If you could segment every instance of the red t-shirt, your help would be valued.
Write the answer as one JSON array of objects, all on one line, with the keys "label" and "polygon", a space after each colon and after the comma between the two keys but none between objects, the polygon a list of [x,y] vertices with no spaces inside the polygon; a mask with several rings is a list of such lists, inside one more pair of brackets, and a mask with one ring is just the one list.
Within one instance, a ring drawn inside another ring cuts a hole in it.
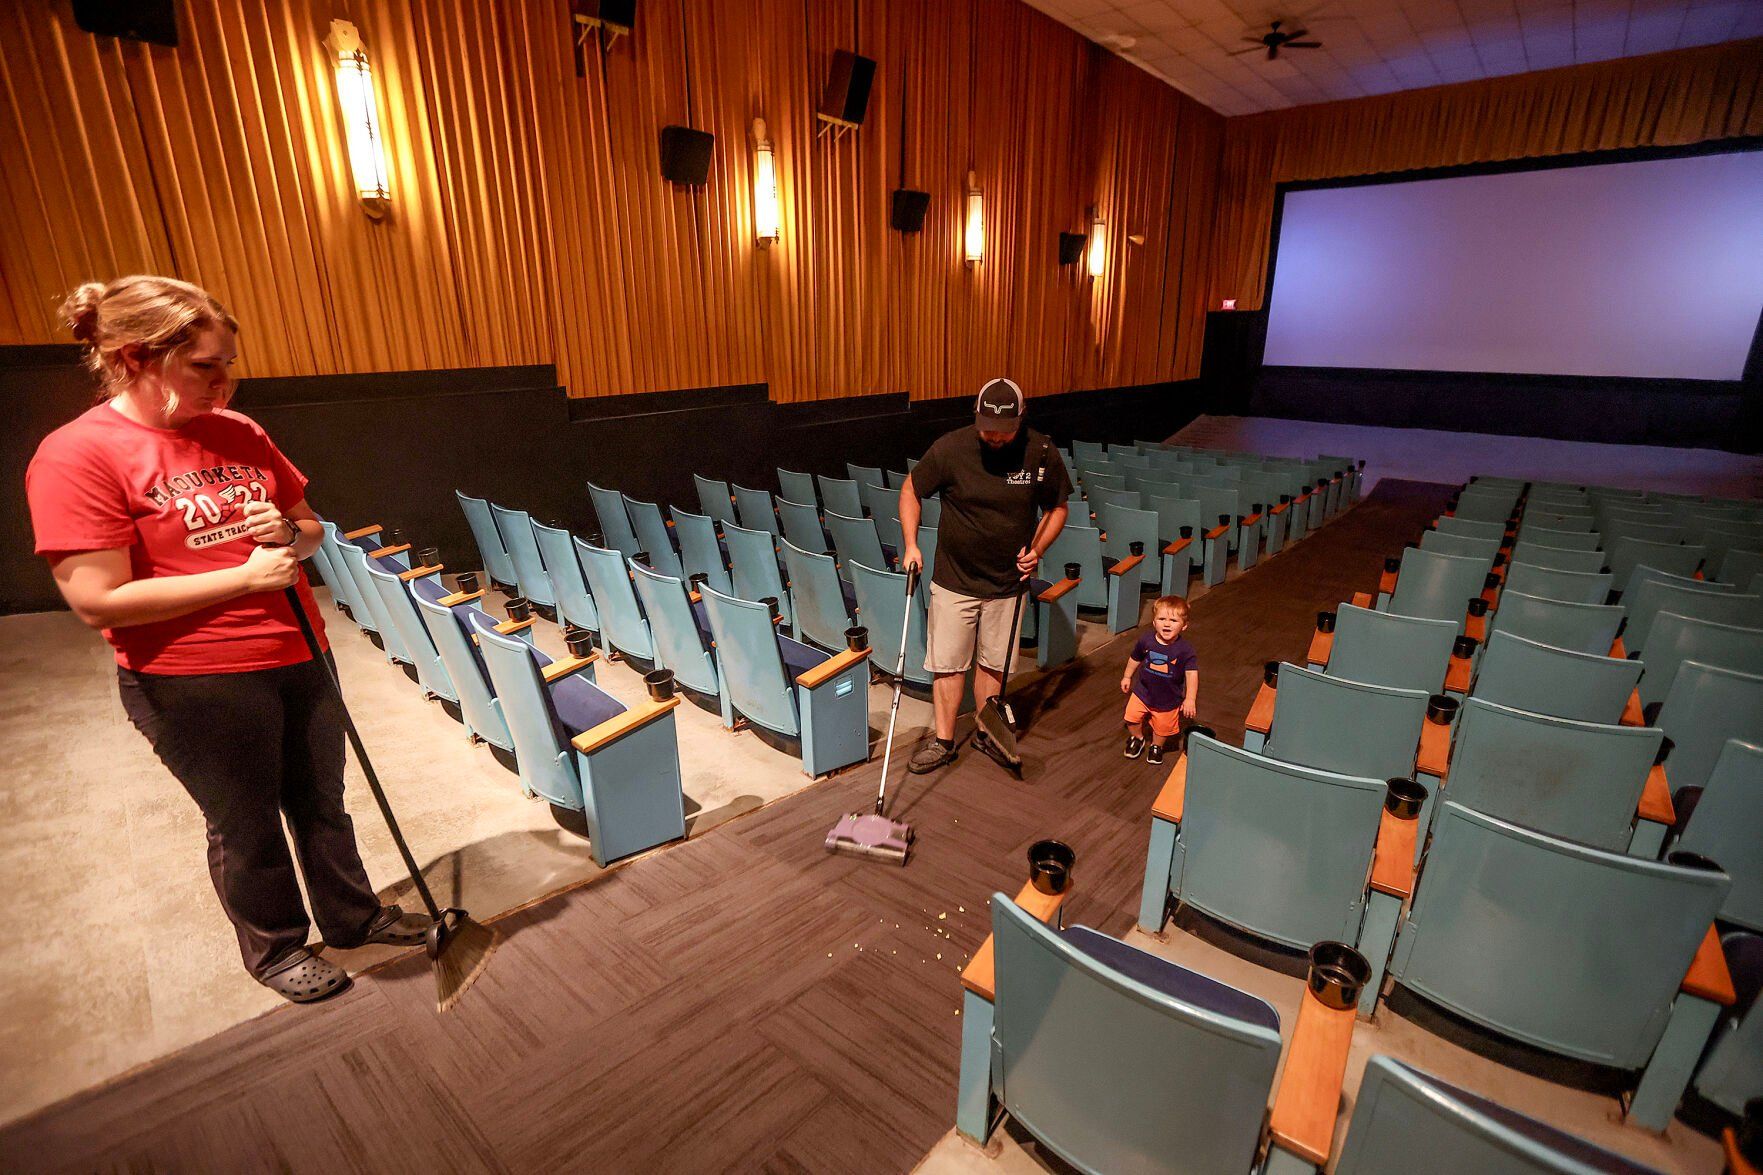
[{"label": "red t-shirt", "polygon": [[[53,432],[41,443],[27,470],[26,484],[37,553],[51,559],[83,551],[127,548],[134,580],[235,568],[246,560],[256,543],[244,530],[243,505],[250,500],[271,501],[284,512],[304,499],[307,481],[254,421],[236,412],[222,410],[199,416],[177,429],[154,428],[132,421],[105,401]],[[172,675],[242,672],[297,664],[311,659],[282,590],[244,595],[169,620],[104,630],[120,665],[135,671]],[[323,627],[303,572],[296,586],[322,644]]]}]

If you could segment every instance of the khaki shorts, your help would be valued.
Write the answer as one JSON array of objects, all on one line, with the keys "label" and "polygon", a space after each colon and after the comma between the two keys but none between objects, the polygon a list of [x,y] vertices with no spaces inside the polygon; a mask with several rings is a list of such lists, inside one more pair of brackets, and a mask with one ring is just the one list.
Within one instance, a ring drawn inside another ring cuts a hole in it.
[{"label": "khaki shorts", "polygon": [[1014,604],[1013,598],[982,600],[957,593],[932,583],[930,597],[925,668],[935,674],[963,673],[972,666],[977,642],[979,661],[983,667],[998,672],[1004,671]]}]

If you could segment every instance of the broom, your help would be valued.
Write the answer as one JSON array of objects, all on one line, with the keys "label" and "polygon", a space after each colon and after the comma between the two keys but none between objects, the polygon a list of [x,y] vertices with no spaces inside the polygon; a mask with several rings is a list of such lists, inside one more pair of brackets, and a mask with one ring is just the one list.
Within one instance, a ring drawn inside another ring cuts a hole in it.
[{"label": "broom", "polygon": [[437,987],[437,1011],[448,1012],[482,972],[499,941],[498,932],[473,920],[462,908],[439,908],[404,838],[356,728],[331,665],[325,657],[294,585],[284,590],[312,659],[322,666],[342,711],[346,734],[411,879],[431,919],[426,945]]},{"label": "broom", "polygon": [[897,663],[890,714],[878,791],[872,813],[854,812],[841,817],[825,837],[825,847],[829,852],[877,858],[904,866],[910,856],[915,835],[911,825],[885,817],[886,786],[897,717],[905,678],[907,639],[912,617],[912,606],[920,569],[913,565],[907,569],[900,653]]}]

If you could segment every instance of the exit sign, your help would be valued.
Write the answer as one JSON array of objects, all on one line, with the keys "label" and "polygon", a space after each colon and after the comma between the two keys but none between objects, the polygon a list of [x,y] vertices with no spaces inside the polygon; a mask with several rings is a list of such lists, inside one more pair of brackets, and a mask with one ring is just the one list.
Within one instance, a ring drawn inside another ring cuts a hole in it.
[{"label": "exit sign", "polygon": [[1227,298],[1222,300],[1221,305],[1221,310],[1235,310],[1237,307],[1237,299],[1233,298]]}]

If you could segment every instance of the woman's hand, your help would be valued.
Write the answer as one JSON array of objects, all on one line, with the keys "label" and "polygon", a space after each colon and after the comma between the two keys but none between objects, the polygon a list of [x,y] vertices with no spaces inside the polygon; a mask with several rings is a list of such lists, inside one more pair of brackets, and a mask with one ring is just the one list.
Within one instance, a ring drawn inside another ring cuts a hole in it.
[{"label": "woman's hand", "polygon": [[263,545],[253,548],[246,562],[239,567],[245,593],[275,591],[293,585],[299,576],[299,561],[291,547]]},{"label": "woman's hand", "polygon": [[242,508],[249,535],[260,545],[287,546],[299,539],[299,532],[274,503],[264,501],[249,501]]}]

